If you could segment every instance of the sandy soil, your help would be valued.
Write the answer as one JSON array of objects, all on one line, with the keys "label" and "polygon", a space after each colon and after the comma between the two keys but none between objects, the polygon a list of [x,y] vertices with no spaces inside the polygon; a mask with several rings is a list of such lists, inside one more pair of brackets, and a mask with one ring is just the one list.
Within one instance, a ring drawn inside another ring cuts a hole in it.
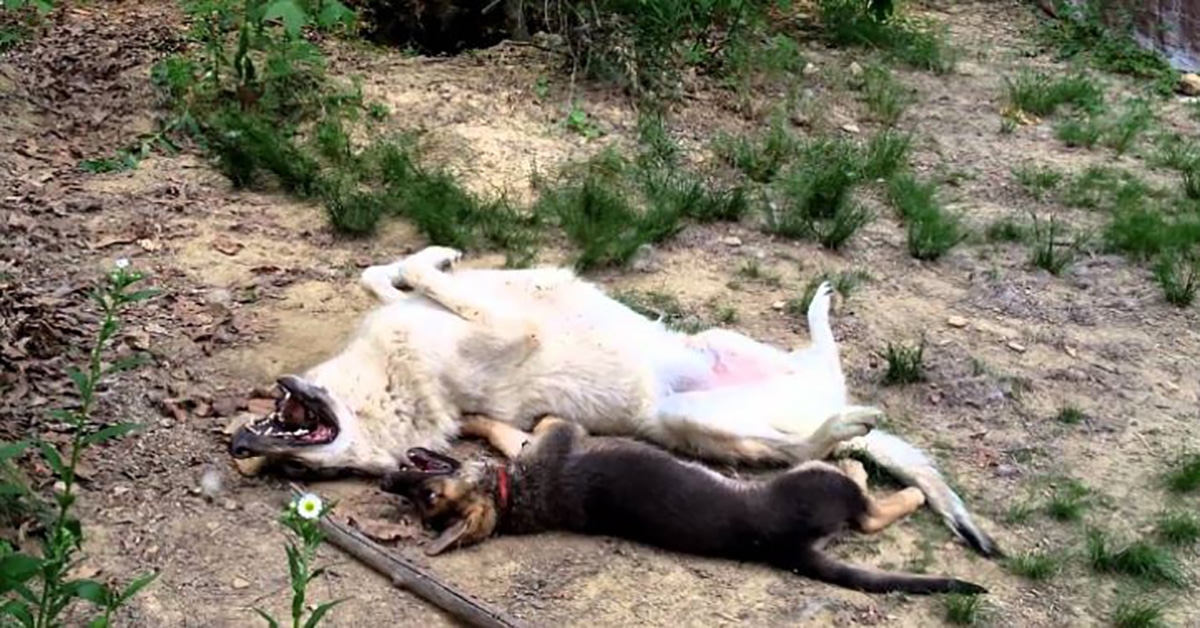
[{"label": "sandy soil", "polygon": [[[97,271],[126,256],[168,292],[132,318],[121,345],[152,352],[154,365],[120,377],[103,393],[102,416],[146,422],[147,431],[96,451],[86,462],[82,506],[87,532],[86,566],[121,581],[150,568],[161,575],[126,611],[121,626],[236,626],[257,624],[252,605],[283,613],[289,600],[281,528],[274,520],[287,489],[279,479],[239,477],[225,452],[229,426],[250,392],[332,353],[370,303],[354,283],[360,268],[422,247],[411,228],[394,223],[369,240],[345,240],[330,233],[318,208],[266,193],[237,192],[196,157],[151,157],[130,173],[83,175],[75,166],[150,128],[155,103],[146,78],[150,63],[181,44],[180,18],[169,3],[102,3],[61,12],[42,39],[0,57],[0,311],[34,341],[4,354],[0,436],[34,433],[63,438],[44,413],[65,395],[61,370],[92,320],[83,291]],[[913,261],[905,252],[903,230],[883,211],[842,255],[764,236],[748,224],[690,228],[657,251],[656,271],[599,275],[606,286],[663,291],[701,312],[713,300],[738,309],[737,329],[785,347],[807,342],[802,325],[771,305],[794,296],[823,269],[864,269],[872,279],[839,306],[834,322],[855,396],[887,408],[892,429],[935,453],[985,527],[1008,549],[1061,548],[1076,556],[1082,549],[1082,528],[1035,517],[1022,524],[1005,523],[1013,505],[1039,499],[1049,476],[1075,476],[1108,498],[1088,519],[1119,534],[1139,534],[1165,506],[1196,507],[1196,498],[1168,498],[1155,480],[1178,450],[1200,448],[1195,361],[1200,349],[1196,310],[1167,306],[1144,270],[1114,256],[1087,256],[1060,278],[1029,269],[1021,247],[968,244],[935,265]],[[428,560],[409,542],[398,549],[465,590],[537,625],[937,625],[944,614],[940,600],[854,594],[761,567],[673,555],[615,540],[548,535],[506,539]],[[530,173],[634,136],[635,114],[618,95],[576,87],[576,95],[607,135],[592,143],[560,127],[571,87],[554,73],[553,60],[533,48],[506,45],[459,58],[428,60],[383,51],[341,50],[334,72],[362,74],[367,98],[387,103],[398,128],[425,128],[430,156],[458,167],[475,190],[527,196]],[[919,136],[916,170],[952,179],[955,203],[976,227],[1032,206],[1009,174],[1014,165],[1034,161],[1076,170],[1110,157],[1063,148],[1042,124],[999,135],[1003,76],[1018,65],[1054,66],[1027,37],[1033,18],[1022,4],[1007,2],[938,3],[955,44],[967,51],[957,73],[945,77],[899,71],[920,98],[900,123]],[[836,551],[863,564],[953,573],[989,586],[990,622],[1022,626],[1081,626],[1105,623],[1120,582],[1088,574],[1077,559],[1049,583],[1031,584],[971,555],[927,513],[873,538],[847,540]],[[350,598],[329,619],[330,626],[429,626],[449,620],[331,548],[320,553],[332,569],[313,589],[315,599]],[[687,149],[700,151],[717,132],[752,128],[729,94],[701,89],[672,120]],[[889,340],[915,340],[924,332],[929,341],[929,382],[901,389],[880,387],[881,349]],[[817,75],[805,89],[826,106],[822,124],[834,129],[853,120],[870,133],[861,105]],[[1168,608],[1171,625],[1200,624],[1200,598],[1180,592]],[[855,57],[811,46],[804,54],[829,77],[843,71]],[[749,258],[781,275],[779,286],[733,279]],[[223,491],[212,501],[199,493],[199,479],[208,470],[221,474]],[[1088,420],[1072,427],[1051,420],[1065,403],[1081,407]],[[1092,224],[1087,214],[1045,203],[1036,207],[1080,225]],[[1167,123],[1194,134],[1198,125],[1169,105]],[[370,489],[346,481],[319,488],[344,497]],[[551,96],[539,101],[532,89],[539,76],[551,77]],[[31,462],[32,477],[45,481],[47,470]],[[495,257],[473,257],[471,265],[496,265]],[[164,411],[164,400],[176,400],[183,412]],[[1193,572],[1200,561],[1185,551],[1184,562]]]}]

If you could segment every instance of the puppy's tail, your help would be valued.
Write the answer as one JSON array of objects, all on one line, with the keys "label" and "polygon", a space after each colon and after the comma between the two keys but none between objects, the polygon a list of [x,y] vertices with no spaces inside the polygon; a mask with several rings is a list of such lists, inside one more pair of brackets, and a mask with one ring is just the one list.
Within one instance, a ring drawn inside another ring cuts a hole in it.
[{"label": "puppy's tail", "polygon": [[792,568],[799,573],[827,583],[868,593],[880,593],[901,592],[913,594],[957,593],[962,594],[980,594],[988,592],[986,588],[970,582],[948,577],[884,571],[852,565],[838,561],[815,549],[805,551]]},{"label": "puppy's tail", "polygon": [[934,464],[921,450],[896,436],[879,430],[874,430],[864,436],[851,439],[840,444],[835,453],[860,452],[905,484],[920,488],[925,495],[928,505],[943,518],[948,527],[953,531],[977,552],[988,557],[997,558],[1003,555],[994,540],[976,525],[961,498],[952,490]]}]

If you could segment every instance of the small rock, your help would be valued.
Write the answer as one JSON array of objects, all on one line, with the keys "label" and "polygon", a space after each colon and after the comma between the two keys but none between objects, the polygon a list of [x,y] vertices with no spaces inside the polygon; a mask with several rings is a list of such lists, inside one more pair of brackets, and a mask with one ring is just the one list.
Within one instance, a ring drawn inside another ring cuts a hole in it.
[{"label": "small rock", "polygon": [[1020,353],[1026,352],[1026,347],[1023,345],[1014,341],[1007,342],[1007,347],[1011,350]]},{"label": "small rock", "polygon": [[994,473],[997,477],[1004,478],[1009,478],[1014,477],[1020,474],[1020,470],[1016,466],[1012,465],[1002,464],[997,467]]},{"label": "small rock", "polygon": [[234,511],[238,510],[240,506],[235,500],[231,499],[227,499],[223,501],[222,506],[225,510],[230,511]]},{"label": "small rock", "polygon": [[1065,346],[1064,350],[1070,357],[1075,358],[1077,357],[1077,353],[1075,349],[1069,346]]},{"label": "small rock", "polygon": [[772,308],[776,310],[783,310],[786,306],[786,301],[777,301],[772,304]]},{"label": "small rock", "polygon": [[848,66],[848,70],[851,76],[858,77],[862,76],[864,72],[863,68],[857,62],[853,62]]},{"label": "small rock", "polygon": [[659,267],[656,257],[657,257],[654,247],[649,244],[642,244],[637,250],[630,264],[631,269],[639,272],[648,273],[657,271]]},{"label": "small rock", "polygon": [[1181,76],[1177,86],[1177,91],[1186,96],[1200,96],[1200,74],[1192,73],[1188,73]]},{"label": "small rock", "polygon": [[214,468],[209,468],[203,474],[200,481],[200,488],[202,493],[209,499],[214,499],[219,495],[222,489],[222,477],[220,471]]},{"label": "small rock", "polygon": [[950,327],[957,328],[963,328],[968,325],[968,321],[966,318],[959,316],[952,316],[948,318],[947,323]]},{"label": "small rock", "polygon": [[120,497],[128,493],[131,489],[125,486],[117,486],[113,488],[112,492],[115,497]]},{"label": "small rock", "polygon": [[739,237],[735,236],[724,237],[721,241],[725,244],[732,247],[736,247],[741,246],[743,242]]},{"label": "small rock", "polygon": [[853,123],[847,123],[842,125],[841,129],[846,132],[852,134],[857,134],[861,133],[861,128],[857,125]]},{"label": "small rock", "polygon": [[244,579],[239,577],[235,577],[232,582],[232,587],[236,590],[240,590],[244,589],[249,588],[251,583]]},{"label": "small rock", "polygon": [[812,76],[819,73],[819,69],[814,63],[808,62],[802,70],[802,74],[805,76]]},{"label": "small rock", "polygon": [[159,422],[159,426],[164,429],[168,429],[173,428],[175,424],[174,420],[170,419],[161,419]]}]

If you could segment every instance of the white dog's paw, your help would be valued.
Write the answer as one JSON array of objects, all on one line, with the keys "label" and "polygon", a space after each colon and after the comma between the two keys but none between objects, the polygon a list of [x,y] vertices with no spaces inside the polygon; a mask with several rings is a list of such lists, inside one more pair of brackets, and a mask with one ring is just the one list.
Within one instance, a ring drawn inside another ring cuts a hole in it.
[{"label": "white dog's paw", "polygon": [[830,436],[839,441],[845,440],[866,435],[877,426],[879,421],[884,415],[883,411],[877,408],[865,406],[853,406],[838,415],[832,427]]},{"label": "white dog's paw", "polygon": [[449,271],[462,259],[463,253],[456,249],[440,246],[429,246],[408,257],[404,261],[405,265],[431,266],[442,271]]},{"label": "white dog's paw", "polygon": [[829,281],[823,281],[817,288],[811,301],[809,307],[809,316],[824,313],[828,313],[834,291],[832,285]]}]

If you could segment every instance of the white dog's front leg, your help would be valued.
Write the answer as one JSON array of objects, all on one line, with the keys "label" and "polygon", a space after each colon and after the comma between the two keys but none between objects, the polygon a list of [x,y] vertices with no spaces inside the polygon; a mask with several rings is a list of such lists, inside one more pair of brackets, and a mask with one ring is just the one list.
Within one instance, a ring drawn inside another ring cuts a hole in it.
[{"label": "white dog's front leg", "polygon": [[404,298],[403,288],[412,287],[406,276],[406,271],[414,268],[427,267],[447,272],[463,257],[460,251],[447,247],[429,246],[413,254],[389,264],[371,266],[364,270],[360,277],[360,283],[384,303],[392,303]]}]

